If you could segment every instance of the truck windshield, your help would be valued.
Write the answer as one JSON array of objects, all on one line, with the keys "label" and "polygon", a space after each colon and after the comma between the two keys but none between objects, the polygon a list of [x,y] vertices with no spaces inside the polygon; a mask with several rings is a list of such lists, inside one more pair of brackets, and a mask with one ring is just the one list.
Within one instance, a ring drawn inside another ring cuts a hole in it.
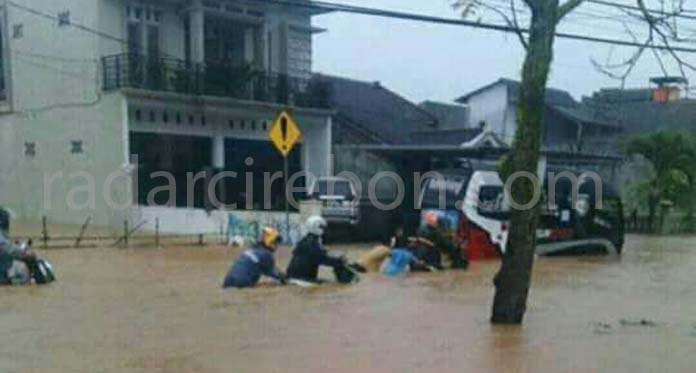
[{"label": "truck windshield", "polygon": [[446,176],[441,178],[431,178],[426,181],[422,193],[421,204],[421,208],[450,209],[457,209],[457,203],[463,200],[467,182],[466,177],[454,177]]}]

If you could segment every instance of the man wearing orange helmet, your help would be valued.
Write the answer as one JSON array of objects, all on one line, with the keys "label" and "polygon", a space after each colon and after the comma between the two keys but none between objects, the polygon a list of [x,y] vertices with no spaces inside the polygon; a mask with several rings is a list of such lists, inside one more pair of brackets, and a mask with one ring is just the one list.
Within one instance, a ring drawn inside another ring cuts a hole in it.
[{"label": "man wearing orange helmet", "polygon": [[279,232],[276,229],[269,227],[263,229],[260,239],[254,247],[243,252],[231,267],[224,280],[223,288],[231,288],[229,287],[241,288],[254,287],[258,282],[263,274],[278,281],[282,284],[286,284],[285,275],[277,269],[273,255],[277,249],[280,238]]},{"label": "man wearing orange helmet", "polygon": [[442,268],[441,257],[442,252],[449,256],[452,263],[452,268],[461,269],[466,269],[468,266],[467,260],[463,258],[462,254],[455,246],[452,242],[445,237],[441,230],[438,213],[434,211],[428,211],[423,216],[425,224],[420,228],[414,243],[416,247],[416,256],[422,261],[433,267],[440,269]]}]

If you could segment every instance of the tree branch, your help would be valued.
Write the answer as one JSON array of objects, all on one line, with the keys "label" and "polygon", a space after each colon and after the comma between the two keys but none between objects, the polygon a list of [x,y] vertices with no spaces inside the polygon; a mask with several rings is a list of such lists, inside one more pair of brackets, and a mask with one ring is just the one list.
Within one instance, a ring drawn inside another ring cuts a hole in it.
[{"label": "tree branch", "polygon": [[528,47],[527,41],[524,36],[519,25],[517,14],[517,11],[515,5],[515,0],[510,0],[510,7],[512,15],[512,21],[513,25],[517,31],[518,39],[519,37],[520,41],[525,49],[525,50],[529,48]]},{"label": "tree branch", "polygon": [[567,0],[564,4],[560,5],[558,11],[558,21],[562,20],[566,15],[570,13],[576,8],[584,2],[584,0]]},{"label": "tree branch", "polygon": [[500,16],[505,22],[509,26],[514,29],[517,36],[520,42],[525,49],[528,49],[528,43],[523,31],[520,27],[518,21],[516,9],[514,4],[514,0],[510,0],[511,16],[508,16],[505,12],[494,6],[489,5],[479,0],[473,0],[478,6],[483,8],[492,11]]}]

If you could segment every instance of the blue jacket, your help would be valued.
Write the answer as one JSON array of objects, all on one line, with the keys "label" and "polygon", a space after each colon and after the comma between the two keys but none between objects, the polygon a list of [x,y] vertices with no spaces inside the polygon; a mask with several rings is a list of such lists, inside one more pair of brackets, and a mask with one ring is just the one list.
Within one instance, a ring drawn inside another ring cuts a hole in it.
[{"label": "blue jacket", "polygon": [[416,261],[415,255],[406,249],[395,248],[391,252],[389,260],[383,271],[386,276],[393,277],[397,276],[405,272],[408,266]]},{"label": "blue jacket", "polygon": [[266,275],[280,281],[284,277],[277,269],[275,265],[275,260],[272,254],[267,250],[262,247],[257,245],[251,249],[245,250],[236,260],[229,270],[224,280],[223,287],[226,288],[233,287],[242,288],[255,286],[260,280],[261,275]]}]

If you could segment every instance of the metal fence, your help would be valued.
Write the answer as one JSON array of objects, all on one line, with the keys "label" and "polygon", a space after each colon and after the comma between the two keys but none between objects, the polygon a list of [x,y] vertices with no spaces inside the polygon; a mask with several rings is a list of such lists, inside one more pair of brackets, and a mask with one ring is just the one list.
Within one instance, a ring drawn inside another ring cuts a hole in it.
[{"label": "metal fence", "polygon": [[220,96],[248,100],[315,108],[329,108],[328,94],[329,89],[327,84],[316,80],[296,78],[281,74],[271,74],[253,69],[250,65],[240,66],[224,63],[192,64],[184,60],[169,58],[156,58],[138,54],[121,54],[102,57],[103,84],[104,90],[108,91],[123,88],[133,88],[198,95]]},{"label": "metal fence", "polygon": [[155,220],[155,230],[147,232],[140,231],[149,222],[143,221],[134,224],[127,220],[123,221],[123,228],[121,232],[104,234],[89,234],[91,218],[87,218],[77,234],[62,234],[52,235],[52,230],[47,217],[43,217],[40,235],[30,235],[24,238],[32,240],[35,248],[47,250],[54,249],[118,248],[136,248],[161,247],[222,245],[227,244],[227,233],[222,231],[215,234],[161,234],[159,220]]}]

